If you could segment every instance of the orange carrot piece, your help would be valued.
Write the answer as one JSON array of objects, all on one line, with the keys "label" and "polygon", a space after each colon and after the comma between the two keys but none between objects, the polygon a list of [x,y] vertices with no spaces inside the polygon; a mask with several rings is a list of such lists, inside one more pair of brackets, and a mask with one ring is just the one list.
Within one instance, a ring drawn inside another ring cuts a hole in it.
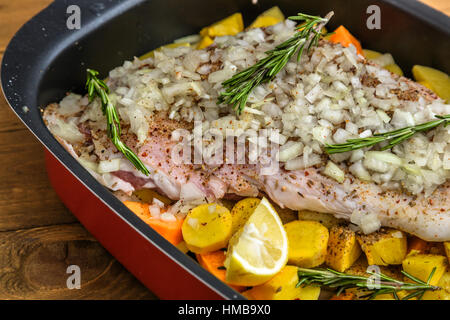
[{"label": "orange carrot piece", "polygon": [[157,218],[151,217],[149,209],[149,204],[132,201],[124,201],[123,203],[140,218],[162,236],[171,243],[175,245],[179,244],[183,240],[181,228],[184,220],[182,219],[177,219],[174,221],[168,221]]},{"label": "orange carrot piece", "polygon": [[362,48],[360,43],[345,27],[341,25],[334,32],[329,39],[330,41],[334,43],[339,43],[343,45],[341,46],[347,47],[351,44],[352,44],[356,47],[358,54],[362,55],[364,56]]},{"label": "orange carrot piece", "polygon": [[345,293],[341,293],[340,295],[335,295],[329,300],[354,300],[352,299],[356,296],[353,293],[349,292]]},{"label": "orange carrot piece", "polygon": [[172,244],[176,245],[183,241],[182,233],[181,230],[184,219],[177,219],[174,221],[167,221],[156,218],[150,218],[147,223],[156,231]]},{"label": "orange carrot piece", "polygon": [[[226,283],[225,278],[226,280],[226,270],[224,266],[224,262],[226,257],[225,252],[221,250],[218,250],[213,252],[202,254],[197,254],[196,256],[198,261],[200,265],[211,273],[215,276],[220,280]],[[233,285],[229,285],[237,291],[240,292],[244,291],[247,287]]]},{"label": "orange carrot piece", "polygon": [[426,253],[430,248],[430,243],[415,236],[409,239],[408,240],[408,253],[414,251],[417,253]]}]

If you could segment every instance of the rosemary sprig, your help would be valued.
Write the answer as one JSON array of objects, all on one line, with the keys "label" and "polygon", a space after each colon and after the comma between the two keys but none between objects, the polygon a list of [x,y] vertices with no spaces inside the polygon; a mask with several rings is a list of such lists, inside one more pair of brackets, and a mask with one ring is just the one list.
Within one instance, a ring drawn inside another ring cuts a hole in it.
[{"label": "rosemary sprig", "polygon": [[135,153],[125,144],[120,140],[121,130],[119,117],[115,108],[108,95],[109,93],[109,89],[105,82],[97,78],[99,72],[88,68],[87,70],[87,79],[86,86],[88,93],[89,100],[92,101],[97,95],[100,99],[102,104],[102,112],[106,117],[108,134],[112,142],[117,149],[119,151],[139,170],[146,175],[148,175],[149,171]]},{"label": "rosemary sprig", "polygon": [[238,115],[239,115],[245,107],[249,95],[254,88],[263,83],[271,81],[276,75],[287,63],[293,55],[297,52],[297,61],[299,61],[305,48],[309,51],[312,46],[317,46],[323,28],[334,14],[334,12],[330,12],[324,18],[317,16],[313,16],[300,13],[296,16],[289,17],[290,20],[299,21],[304,21],[304,23],[298,26],[295,35],[286,41],[277,46],[272,50],[266,52],[267,57],[259,61],[254,65],[240,72],[224,82],[222,84],[225,91],[221,93],[218,99],[218,103],[224,103],[232,105]]},{"label": "rosemary sprig", "polygon": [[389,143],[380,150],[385,150],[390,149],[396,145],[399,144],[413,136],[416,132],[427,131],[436,128],[442,124],[445,126],[449,125],[450,121],[450,114],[442,116],[434,116],[438,119],[418,125],[401,128],[390,132],[374,134],[373,136],[365,138],[349,139],[346,143],[338,144],[326,144],[325,150],[328,154],[332,154],[345,152],[372,146],[379,143],[386,141]]},{"label": "rosemary sprig", "polygon": [[[298,273],[299,281],[296,287],[313,284],[327,287],[337,289],[337,296],[346,289],[353,288],[360,288],[372,292],[367,295],[368,299],[372,299],[381,294],[393,294],[395,299],[399,299],[397,292],[402,290],[411,291],[411,293],[404,297],[403,300],[408,300],[415,297],[421,298],[426,291],[433,291],[441,288],[429,284],[432,277],[435,272],[436,268],[433,268],[426,282],[420,280],[404,271],[401,271],[403,275],[412,281],[411,283],[398,280],[381,273],[367,272],[368,276],[360,276],[347,274],[330,269],[312,269],[298,268]],[[378,276],[380,280],[376,285],[369,280],[370,276]]]}]

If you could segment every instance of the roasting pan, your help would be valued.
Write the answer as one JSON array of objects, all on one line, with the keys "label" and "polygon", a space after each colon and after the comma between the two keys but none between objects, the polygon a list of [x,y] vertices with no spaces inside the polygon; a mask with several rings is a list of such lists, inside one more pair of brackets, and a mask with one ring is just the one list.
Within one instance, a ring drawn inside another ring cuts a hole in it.
[{"label": "roasting pan", "polygon": [[[72,1],[55,0],[52,4],[24,25],[12,39],[4,54],[1,73],[2,88],[9,104],[16,114],[45,147],[46,167],[52,185],[63,202],[100,243],[147,287],[162,299],[244,299],[241,295],[204,270],[191,258],[178,250],[137,217],[97,181],[57,142],[44,125],[40,110],[50,103],[60,101],[67,91],[84,93],[85,69],[89,67],[99,70],[102,76],[107,76],[107,72],[124,61],[140,55],[180,37],[198,32],[201,28],[226,16],[239,11],[243,13],[246,25],[261,12],[275,5],[279,6],[287,16],[299,12],[322,15],[333,9],[336,13],[329,26],[331,30],[342,23],[360,40],[365,48],[391,53],[404,71],[411,70],[413,63],[434,67],[449,73],[450,69],[449,49],[450,18],[414,0],[325,0],[317,1],[301,0],[259,1],[255,4],[250,0],[103,0],[99,1],[83,0]],[[368,30],[366,23],[368,16],[367,9],[369,5],[377,5],[381,10],[381,30]],[[68,17],[67,8],[75,3],[81,10],[81,29],[69,30],[66,25]]]}]

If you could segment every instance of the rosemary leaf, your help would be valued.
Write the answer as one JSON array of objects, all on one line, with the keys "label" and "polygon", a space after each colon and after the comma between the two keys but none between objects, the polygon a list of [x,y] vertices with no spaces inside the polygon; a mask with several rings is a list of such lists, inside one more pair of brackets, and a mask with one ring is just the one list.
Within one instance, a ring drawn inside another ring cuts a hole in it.
[{"label": "rosemary leaf", "polygon": [[[413,282],[404,282],[390,277],[382,273],[378,274],[371,272],[367,272],[368,276],[360,276],[347,274],[330,269],[314,269],[298,268],[298,274],[299,280],[296,287],[314,284],[317,285],[326,286],[330,288],[337,289],[338,294],[342,293],[345,289],[356,288],[369,292],[362,297],[373,299],[377,296],[383,294],[392,294],[395,299],[399,299],[398,294],[399,291],[412,291],[402,299],[407,300],[416,297],[421,299],[426,291],[430,291],[438,290],[439,287],[428,284],[434,273],[436,268],[432,270],[428,278],[427,282],[422,281],[404,271],[401,272]],[[379,275],[379,280],[375,289],[373,282],[368,280],[375,275]]]},{"label": "rosemary leaf", "polygon": [[408,139],[418,132],[431,130],[436,128],[441,125],[447,126],[450,122],[450,114],[442,116],[434,116],[438,119],[414,126],[410,126],[385,133],[379,133],[367,138],[350,139],[341,144],[328,144],[325,146],[325,150],[328,154],[332,154],[346,152],[368,147],[370,147],[382,142],[387,142],[389,143],[380,150],[385,150],[390,149]]},{"label": "rosemary leaf", "polygon": [[305,22],[297,27],[297,31],[294,36],[277,46],[272,50],[266,52],[267,56],[252,66],[240,72],[224,82],[222,84],[225,91],[221,93],[218,99],[218,103],[224,103],[232,105],[238,115],[240,114],[245,107],[249,96],[253,89],[259,85],[273,80],[277,73],[281,71],[293,55],[297,52],[297,61],[301,61],[300,60],[305,48],[308,52],[312,46],[317,46],[321,33],[322,28],[325,26],[334,13],[330,12],[323,18],[299,13],[297,16],[289,17],[290,20]]},{"label": "rosemary leaf", "polygon": [[148,175],[149,171],[136,154],[120,140],[121,131],[120,120],[116,109],[109,97],[109,89],[105,82],[97,78],[99,72],[88,68],[87,71],[87,79],[86,86],[88,93],[89,101],[92,101],[96,97],[100,98],[102,107],[102,111],[106,118],[108,135],[116,148],[120,152],[140,171],[146,175]]}]

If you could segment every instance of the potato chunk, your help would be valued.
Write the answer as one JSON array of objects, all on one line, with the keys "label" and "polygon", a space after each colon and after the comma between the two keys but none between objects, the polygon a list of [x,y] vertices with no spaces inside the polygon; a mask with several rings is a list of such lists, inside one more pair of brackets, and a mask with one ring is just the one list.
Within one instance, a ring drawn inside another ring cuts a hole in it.
[{"label": "potato chunk", "polygon": [[214,41],[214,40],[208,36],[204,36],[197,45],[197,48],[198,50],[203,49],[208,47],[215,42]]},{"label": "potato chunk", "polygon": [[384,65],[384,70],[385,69],[391,72],[400,76],[402,76],[404,75],[403,72],[400,67],[396,64],[390,64],[385,66]]},{"label": "potato chunk", "polygon": [[444,244],[445,252],[449,262],[450,264],[450,242],[444,242]]},{"label": "potato chunk", "polygon": [[446,271],[443,275],[439,281],[437,285],[437,286],[441,288],[440,290],[432,291],[428,291],[424,294],[423,299],[424,300],[450,300],[450,271]]},{"label": "potato chunk", "polygon": [[257,198],[245,198],[236,203],[233,207],[231,211],[232,221],[232,234],[236,233],[243,226],[259,204],[261,200]]},{"label": "potato chunk", "polygon": [[359,244],[356,238],[356,234],[349,227],[341,226],[333,226],[330,230],[326,260],[326,264],[333,269],[338,271],[343,272],[353,265],[353,264],[359,257],[361,253],[361,249]]},{"label": "potato chunk", "polygon": [[212,37],[210,38],[229,35],[232,36],[237,34],[243,31],[244,27],[242,15],[241,13],[236,13],[232,15],[209,26],[204,28],[200,31],[200,35],[204,37],[207,36]]},{"label": "potato chunk", "polygon": [[366,59],[372,61],[376,63],[385,69],[391,72],[400,76],[403,76],[403,72],[400,67],[396,64],[391,54],[382,54],[382,53],[370,50],[364,49],[363,52]]},{"label": "potato chunk", "polygon": [[405,234],[401,231],[390,229],[381,229],[380,231],[367,235],[358,235],[357,238],[366,256],[369,265],[380,265],[384,266],[401,264],[407,253],[407,239]]},{"label": "potato chunk", "polygon": [[151,204],[155,198],[160,201],[164,203],[165,205],[169,205],[173,203],[174,201],[162,195],[151,189],[141,189],[134,192],[132,194],[136,196],[143,202]]},{"label": "potato chunk", "polygon": [[288,263],[296,265],[300,267],[309,268],[315,267],[320,265],[325,261],[327,250],[327,246],[329,235],[328,229],[321,224],[315,221],[293,221],[284,225],[287,234],[289,245]]},{"label": "potato chunk", "polygon": [[412,67],[412,72],[417,82],[425,81],[437,95],[447,102],[450,102],[450,77],[445,73],[441,71],[428,67],[417,65]]},{"label": "potato chunk", "polygon": [[298,219],[298,216],[297,211],[292,210],[286,207],[284,208],[282,208],[275,203],[273,202],[271,202],[272,205],[278,214],[283,224],[290,223],[288,222],[294,221]]},{"label": "potato chunk", "polygon": [[363,49],[363,51],[364,55],[367,60],[372,60],[377,58],[383,55],[382,54],[382,53],[376,51],[365,49]]},{"label": "potato chunk", "polygon": [[170,49],[180,47],[190,47],[190,43],[171,43],[160,47],[145,54],[139,57],[140,60],[144,60],[151,57],[153,58],[155,54],[155,51],[160,51],[165,48],[169,48]]},{"label": "potato chunk", "polygon": [[185,242],[190,251],[200,254],[214,251],[225,247],[230,239],[232,230],[232,218],[229,210],[217,204],[204,204],[193,209],[189,212],[182,225],[182,234]]},{"label": "potato chunk", "polygon": [[316,221],[320,223],[329,229],[334,226],[339,224],[342,220],[335,217],[331,214],[311,211],[306,210],[302,210],[298,212],[298,220],[311,221]]},{"label": "potato chunk", "polygon": [[281,11],[278,6],[276,6],[267,10],[257,17],[253,23],[249,26],[249,29],[257,28],[266,27],[276,24],[285,20],[284,14]]},{"label": "potato chunk", "polygon": [[267,282],[261,285],[253,287],[253,288],[242,293],[246,298],[254,300],[293,300],[297,299],[304,300],[317,300],[320,293],[320,287],[314,286],[296,287],[299,280],[298,278],[297,267],[293,266],[285,266],[280,272]]},{"label": "potato chunk", "polygon": [[447,261],[446,257],[438,255],[426,254],[411,254],[406,257],[402,263],[403,269],[406,272],[419,279],[426,282],[434,267],[436,269],[431,279],[430,284],[437,285],[440,279],[446,271],[447,265]]}]

